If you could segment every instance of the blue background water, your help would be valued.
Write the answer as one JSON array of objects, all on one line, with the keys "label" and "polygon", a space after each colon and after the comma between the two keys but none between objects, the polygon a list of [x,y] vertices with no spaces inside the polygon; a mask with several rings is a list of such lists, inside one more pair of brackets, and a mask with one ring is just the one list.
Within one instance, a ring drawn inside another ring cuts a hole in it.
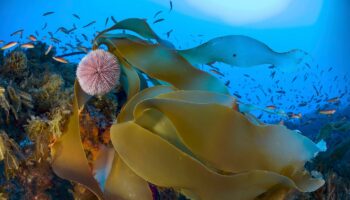
[{"label": "blue background water", "polygon": [[[241,34],[250,36],[265,43],[275,50],[281,52],[297,48],[305,50],[312,55],[314,62],[311,69],[289,73],[276,72],[276,76],[273,80],[270,75],[273,70],[265,68],[251,68],[247,69],[222,66],[225,77],[217,76],[224,82],[230,80],[230,89],[232,93],[238,93],[243,101],[261,106],[274,105],[287,112],[300,113],[312,116],[317,119],[334,120],[346,116],[344,109],[348,106],[349,98],[347,87],[349,82],[347,78],[349,73],[350,41],[348,35],[350,31],[350,2],[346,0],[336,0],[332,1],[318,0],[308,1],[300,0],[268,1],[250,0],[243,1],[233,0],[223,0],[213,5],[214,0],[172,0],[173,10],[169,13],[169,0],[104,0],[53,0],[49,1],[37,0],[0,0],[0,17],[1,21],[0,40],[7,42],[13,41],[28,42],[28,36],[37,30],[40,35],[39,39],[45,35],[49,38],[48,31],[55,33],[58,28],[62,26],[68,29],[72,28],[74,23],[79,28],[74,33],[82,40],[81,32],[85,34],[91,39],[94,33],[112,25],[111,18],[105,27],[105,21],[107,17],[114,16],[118,21],[130,17],[146,18],[157,33],[162,37],[166,38],[166,32],[173,29],[169,39],[177,47],[182,49],[195,46],[213,37],[231,34]],[[336,116],[331,117],[317,115],[317,109],[334,108],[338,111]],[[62,41],[62,44],[67,43],[75,44],[74,39],[58,31],[54,36]],[[327,103],[326,99],[338,96],[345,93],[338,105]],[[156,24],[152,24],[154,14],[160,10],[164,11],[157,16],[166,20]],[[23,39],[9,34],[19,29],[24,29]],[[86,28],[81,28],[93,20],[98,23]],[[42,14],[49,11],[53,11],[56,13],[44,17]],[[321,95],[317,97],[313,85],[320,91]],[[79,57],[68,59],[72,62],[79,62]],[[287,94],[277,94],[277,90],[284,90]],[[78,14],[81,19],[73,18],[72,13]],[[305,107],[298,106],[301,102],[308,102]],[[49,26],[43,31],[41,30],[46,22]],[[85,42],[84,46],[91,47],[91,43]],[[280,116],[272,116],[274,120],[279,120]],[[268,115],[264,115],[263,119],[270,119]],[[297,75],[295,82],[290,82]],[[248,74],[251,78],[244,76]],[[46,42],[51,43],[47,38]]]}]

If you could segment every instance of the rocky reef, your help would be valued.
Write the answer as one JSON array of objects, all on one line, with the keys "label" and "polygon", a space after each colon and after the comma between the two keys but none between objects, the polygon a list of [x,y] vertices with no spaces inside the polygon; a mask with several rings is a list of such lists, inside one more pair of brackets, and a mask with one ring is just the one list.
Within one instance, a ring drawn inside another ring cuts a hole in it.
[{"label": "rocky reef", "polygon": [[74,67],[61,65],[54,62],[49,57],[43,58],[43,48],[47,47],[44,43],[38,42],[34,48],[26,51],[19,48],[9,52],[2,59],[0,69],[0,115],[0,123],[1,137],[0,141],[1,165],[0,191],[3,198],[10,199],[63,199],[72,198],[72,194],[69,191],[72,186],[69,182],[61,179],[54,174],[50,166],[51,159],[49,146],[55,138],[60,136],[61,132],[64,127],[65,121],[70,114],[71,110],[70,102],[72,91],[72,83],[69,77],[65,76],[63,77],[61,73],[57,73],[57,68],[67,68],[63,71],[69,70],[71,74],[74,74]]}]

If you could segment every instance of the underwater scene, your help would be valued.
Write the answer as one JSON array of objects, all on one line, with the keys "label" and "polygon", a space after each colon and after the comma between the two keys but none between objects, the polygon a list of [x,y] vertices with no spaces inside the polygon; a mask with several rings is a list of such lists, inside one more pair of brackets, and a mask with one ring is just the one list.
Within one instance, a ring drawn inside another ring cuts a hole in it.
[{"label": "underwater scene", "polygon": [[350,0],[264,0],[58,0],[0,0],[0,200],[256,200],[350,200],[350,96],[349,92],[350,52]]}]

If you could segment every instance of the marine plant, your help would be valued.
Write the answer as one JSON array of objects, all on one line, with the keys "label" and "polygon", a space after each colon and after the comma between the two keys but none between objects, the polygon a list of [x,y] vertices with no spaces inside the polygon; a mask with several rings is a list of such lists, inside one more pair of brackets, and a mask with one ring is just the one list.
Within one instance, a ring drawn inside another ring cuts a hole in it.
[{"label": "marine plant", "polygon": [[[285,53],[274,52],[264,44],[254,39],[242,36],[229,36],[213,39],[202,45],[188,50],[177,50],[168,42],[163,40],[153,32],[145,20],[132,18],[118,22],[112,27],[102,32],[95,38],[93,49],[97,49],[100,45],[105,44],[110,52],[118,59],[121,69],[120,83],[127,95],[127,99],[110,130],[110,135],[113,146],[102,145],[92,164],[85,153],[80,133],[80,117],[85,105],[91,97],[83,90],[78,81],[74,84],[73,111],[62,134],[52,146],[52,166],[55,173],[61,177],[84,185],[99,199],[153,199],[149,183],[162,187],[170,187],[192,199],[281,199],[292,189],[304,192],[313,192],[325,183],[319,173],[315,172],[310,173],[304,168],[304,164],[315,156],[319,150],[313,142],[296,131],[288,130],[285,126],[260,124],[257,120],[248,119],[239,108],[235,98],[229,95],[226,86],[213,76],[198,69],[193,65],[217,62],[222,62],[233,65],[246,66],[262,64],[272,64],[281,69],[289,69],[297,67],[302,63],[302,59],[306,54],[298,50]],[[107,32],[120,29],[128,30],[136,35],[122,33],[112,34]],[[144,77],[149,78],[156,86],[150,87]]]},{"label": "marine plant", "polygon": [[0,130],[0,161],[4,161],[4,166],[5,170],[4,172],[7,179],[15,175],[19,168],[20,162],[23,157],[18,144],[12,139],[2,130]]},{"label": "marine plant", "polygon": [[[31,95],[21,90],[15,88],[9,85],[6,89],[2,87],[0,87],[0,106],[1,110],[5,113],[5,121],[8,125],[10,121],[10,116],[13,116],[14,120],[18,120],[18,114],[19,112],[24,110],[25,109],[29,109],[33,108],[32,99]],[[4,119],[0,120],[1,121]]]},{"label": "marine plant", "polygon": [[15,51],[14,51],[7,55],[4,62],[3,67],[1,70],[2,71],[5,73],[8,73],[16,77],[22,77],[27,73],[23,73],[26,71],[27,67],[27,58],[25,53],[19,50]]},{"label": "marine plant", "polygon": [[[49,147],[56,137],[60,136],[67,118],[71,112],[70,102],[69,101],[72,90],[72,81],[66,81],[73,69],[69,70],[62,70],[62,66],[55,66],[51,58],[38,57],[35,55],[44,55],[43,49],[44,43],[40,44],[35,43],[33,49],[23,51],[23,57],[27,56],[27,66],[22,75],[16,75],[13,69],[5,70],[6,66],[0,66],[0,153],[0,167],[2,170],[0,176],[0,193],[7,199],[62,199],[71,197],[69,190],[72,186],[69,182],[61,179],[54,174],[50,165],[50,154]],[[7,55],[8,59],[14,53],[10,51]],[[21,63],[22,60],[12,61]],[[60,76],[63,75],[65,82]],[[20,51],[16,48],[14,52]]]},{"label": "marine plant", "polygon": [[51,108],[56,107],[66,102],[66,96],[68,96],[67,91],[65,91],[63,87],[64,85],[64,81],[60,75],[58,74],[54,74],[48,73],[50,74],[45,74],[43,78],[40,81],[39,86],[40,87],[31,89],[31,91],[33,95],[33,99],[37,102],[36,107],[37,105],[36,109],[40,110],[42,112],[48,112]]}]

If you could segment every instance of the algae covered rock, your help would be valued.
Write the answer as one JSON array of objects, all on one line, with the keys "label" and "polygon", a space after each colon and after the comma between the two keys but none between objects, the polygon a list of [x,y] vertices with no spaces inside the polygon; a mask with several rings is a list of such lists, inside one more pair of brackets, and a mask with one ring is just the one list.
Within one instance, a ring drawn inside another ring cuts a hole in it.
[{"label": "algae covered rock", "polygon": [[27,58],[26,54],[23,51],[17,50],[8,54],[6,57],[1,71],[5,72],[3,73],[8,73],[16,77],[22,77],[26,75],[27,65]]}]

